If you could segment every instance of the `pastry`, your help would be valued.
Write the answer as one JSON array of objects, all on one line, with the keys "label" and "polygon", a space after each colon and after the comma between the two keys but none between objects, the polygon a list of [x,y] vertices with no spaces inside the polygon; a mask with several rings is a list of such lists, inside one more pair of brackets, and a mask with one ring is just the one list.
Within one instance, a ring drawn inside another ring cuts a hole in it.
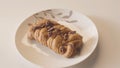
[{"label": "pastry", "polygon": [[51,49],[55,52],[65,57],[69,57],[67,58],[75,56],[82,46],[83,45],[82,36],[77,33],[75,32],[77,31],[73,31],[66,27],[60,24],[59,24],[55,21],[44,19],[42,20],[41,20],[38,22],[31,24],[29,24],[29,29],[27,34],[28,38],[28,39],[37,41],[38,42],[45,46],[50,48]]}]

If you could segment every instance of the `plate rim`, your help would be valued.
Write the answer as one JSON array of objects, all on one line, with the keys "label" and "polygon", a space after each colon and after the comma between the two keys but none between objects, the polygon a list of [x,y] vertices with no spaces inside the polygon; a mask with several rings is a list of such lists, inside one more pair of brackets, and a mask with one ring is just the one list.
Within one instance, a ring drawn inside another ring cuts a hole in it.
[{"label": "plate rim", "polygon": [[[95,24],[89,17],[82,13],[74,10],[72,9],[73,12],[76,12],[82,15],[83,16],[93,24],[91,25],[94,25],[97,35],[96,33],[97,36],[95,37],[97,38],[95,44],[94,43],[94,48],[92,49],[90,53],[88,53],[86,57],[80,61],[76,63],[69,65],[63,66],[66,67],[67,67],[75,65],[79,63],[80,63],[86,59],[91,55],[92,55],[92,54],[95,50],[97,46],[99,39],[99,34],[97,28]],[[24,22],[31,17],[37,13],[39,13],[43,11],[50,10],[72,10],[70,9],[65,9],[57,8],[59,9],[54,8],[50,8],[52,9],[47,9],[41,10],[35,13],[34,13],[26,18],[18,25],[15,35],[15,45],[17,50],[23,58],[25,58],[26,61],[27,59],[28,62],[32,62],[31,63],[36,65],[39,66],[39,65],[35,63],[30,61],[23,56],[20,51],[19,51],[17,47],[16,41],[17,37],[16,39],[18,29],[19,29],[23,22]],[[40,66],[41,66],[41,65],[40,64]],[[43,65],[43,67],[44,67],[44,66]]]}]

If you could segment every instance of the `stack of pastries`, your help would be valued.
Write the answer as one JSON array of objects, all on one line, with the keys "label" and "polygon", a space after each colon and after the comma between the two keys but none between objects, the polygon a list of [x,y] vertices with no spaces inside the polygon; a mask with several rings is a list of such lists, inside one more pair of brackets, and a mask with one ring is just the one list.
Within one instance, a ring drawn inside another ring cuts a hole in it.
[{"label": "stack of pastries", "polygon": [[80,50],[83,44],[82,37],[83,36],[81,36],[77,33],[75,32],[77,31],[72,31],[72,30],[62,25],[57,23],[56,21],[46,19],[42,19],[44,20],[41,20],[35,23],[29,24],[29,29],[27,34],[28,38],[28,39],[37,41],[38,42],[47,47],[51,49],[55,52],[65,57],[69,58],[75,56]]}]

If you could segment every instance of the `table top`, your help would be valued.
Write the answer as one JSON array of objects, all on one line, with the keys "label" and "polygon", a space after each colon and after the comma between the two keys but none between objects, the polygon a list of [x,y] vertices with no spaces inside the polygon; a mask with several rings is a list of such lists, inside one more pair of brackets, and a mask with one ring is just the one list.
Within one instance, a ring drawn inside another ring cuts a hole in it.
[{"label": "table top", "polygon": [[118,0],[82,0],[0,0],[0,45],[0,68],[39,68],[43,68],[33,64],[22,57],[16,48],[15,41],[15,35],[16,31],[19,26],[25,19],[33,14],[42,10],[53,8],[59,8],[70,9],[75,10],[84,14],[90,18],[95,24],[98,30],[99,34],[99,40],[98,45],[94,52],[93,51],[92,55],[82,62],[73,66],[67,68],[120,68],[120,52],[119,54],[120,48],[120,26],[119,28],[120,24],[120,1]]}]

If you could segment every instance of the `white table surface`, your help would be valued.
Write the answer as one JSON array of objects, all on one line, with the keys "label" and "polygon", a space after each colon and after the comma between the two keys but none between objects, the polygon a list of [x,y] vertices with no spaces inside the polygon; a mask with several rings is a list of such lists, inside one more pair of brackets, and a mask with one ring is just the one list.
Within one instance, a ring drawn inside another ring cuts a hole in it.
[{"label": "white table surface", "polygon": [[0,0],[0,68],[43,68],[33,64],[22,57],[16,48],[15,41],[15,34],[18,27],[25,19],[35,13],[44,9],[53,8],[65,8],[75,10],[83,13],[93,20],[98,30],[99,34],[99,42],[97,47],[93,54],[87,59],[81,63],[78,64],[67,68],[120,68],[120,27],[120,0]]}]

